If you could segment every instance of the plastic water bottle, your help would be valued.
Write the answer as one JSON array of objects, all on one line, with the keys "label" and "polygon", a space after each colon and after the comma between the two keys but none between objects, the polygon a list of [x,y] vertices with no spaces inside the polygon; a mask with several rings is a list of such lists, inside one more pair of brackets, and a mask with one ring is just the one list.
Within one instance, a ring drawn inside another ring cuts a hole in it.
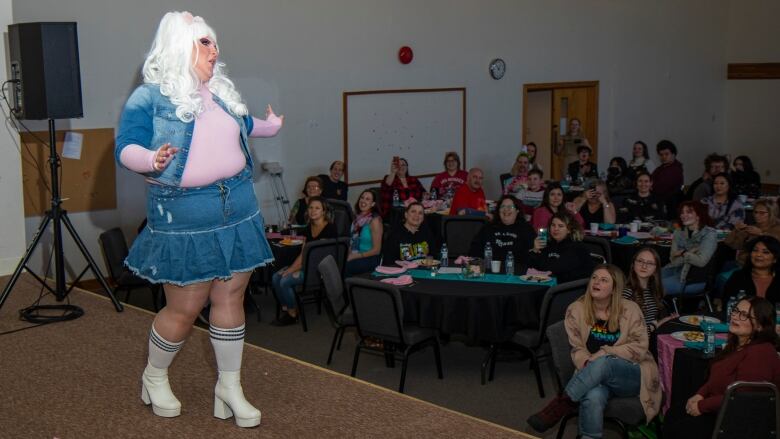
[{"label": "plastic water bottle", "polygon": [[514,257],[512,251],[508,251],[505,262],[505,267],[506,273],[509,277],[514,275],[514,262],[515,264]]},{"label": "plastic water bottle", "polygon": [[430,193],[430,198],[433,202],[434,201],[437,199],[437,192],[436,188],[432,188],[431,192]]},{"label": "plastic water bottle", "polygon": [[400,200],[400,198],[398,190],[396,189],[395,191],[394,189],[392,201],[394,207],[398,207],[401,205]]},{"label": "plastic water bottle", "polygon": [[448,248],[446,244],[447,243],[443,243],[441,247],[441,267],[447,267],[448,265]]},{"label": "plastic water bottle", "polygon": [[493,257],[492,247],[489,241],[485,243],[484,252],[484,263],[487,271],[488,270],[489,270],[491,266],[492,262],[492,255]]},{"label": "plastic water bottle", "polygon": [[715,337],[714,324],[705,320],[703,327],[705,335],[704,357],[711,357],[714,355],[715,347]]}]

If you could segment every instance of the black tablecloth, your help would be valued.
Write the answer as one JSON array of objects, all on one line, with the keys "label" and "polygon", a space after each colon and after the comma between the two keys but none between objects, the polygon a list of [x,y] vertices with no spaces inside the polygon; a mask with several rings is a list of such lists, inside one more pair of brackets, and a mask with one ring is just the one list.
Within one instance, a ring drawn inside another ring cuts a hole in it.
[{"label": "black tablecloth", "polygon": [[[704,384],[708,376],[709,366],[711,359],[705,358],[702,350],[687,348],[682,347],[675,350],[673,366],[672,367],[672,395],[666,395],[666,398],[671,398],[671,406],[686,401]],[[663,325],[657,329],[656,335],[665,334],[669,334],[679,331],[686,331],[697,330],[693,326],[682,323],[677,320],[673,320]]]},{"label": "black tablecloth", "polygon": [[494,343],[506,341],[520,328],[538,328],[541,305],[547,286],[490,283],[426,279],[415,279],[414,285],[400,288],[404,305],[404,320],[421,327],[437,329],[442,333],[463,335],[473,342],[484,341]]}]

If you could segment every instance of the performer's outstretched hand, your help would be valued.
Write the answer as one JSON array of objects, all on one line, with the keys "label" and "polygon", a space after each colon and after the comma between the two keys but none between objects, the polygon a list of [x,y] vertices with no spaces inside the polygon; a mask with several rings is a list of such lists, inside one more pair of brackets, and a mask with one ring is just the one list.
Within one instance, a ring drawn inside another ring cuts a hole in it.
[{"label": "performer's outstretched hand", "polygon": [[269,122],[277,123],[281,126],[283,125],[284,119],[284,115],[278,116],[275,114],[270,104],[268,104],[266,110],[266,121]]},{"label": "performer's outstretched hand", "polygon": [[154,164],[154,169],[157,171],[161,171],[165,169],[171,161],[176,152],[180,149],[180,148],[171,146],[169,142],[161,146],[157,151],[155,155]]}]

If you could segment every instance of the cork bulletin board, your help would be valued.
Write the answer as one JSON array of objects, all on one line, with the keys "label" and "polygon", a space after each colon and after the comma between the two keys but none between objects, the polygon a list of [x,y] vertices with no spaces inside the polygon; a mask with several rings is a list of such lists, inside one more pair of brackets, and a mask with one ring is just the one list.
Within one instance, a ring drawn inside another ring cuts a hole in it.
[{"label": "cork bulletin board", "polygon": [[[61,188],[60,195],[63,200],[62,207],[69,212],[83,212],[116,208],[116,170],[114,158],[114,128],[95,129],[69,130],[83,135],[82,149],[80,159],[73,159],[62,157],[63,144],[66,131],[56,131],[56,149],[61,158]],[[40,216],[50,208],[51,196],[49,189],[51,184],[48,146],[43,142],[48,142],[49,134],[45,131],[31,133],[22,133],[21,139],[23,194],[25,216]]]}]

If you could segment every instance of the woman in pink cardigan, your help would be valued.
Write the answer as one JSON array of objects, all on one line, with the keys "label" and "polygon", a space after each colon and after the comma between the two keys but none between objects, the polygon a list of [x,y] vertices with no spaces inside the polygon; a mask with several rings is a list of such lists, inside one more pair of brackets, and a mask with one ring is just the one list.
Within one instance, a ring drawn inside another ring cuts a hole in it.
[{"label": "woman in pink cardigan", "polygon": [[562,209],[569,210],[579,224],[584,226],[584,221],[582,217],[577,211],[573,203],[565,203],[564,197],[564,193],[559,183],[551,183],[546,186],[541,205],[534,210],[531,222],[534,229],[547,228],[552,217],[555,213]]},{"label": "woman in pink cardigan", "polygon": [[661,392],[657,366],[648,348],[648,337],[642,312],[635,302],[622,299],[623,275],[619,268],[606,264],[595,267],[585,294],[567,308],[565,325],[572,351],[572,360],[577,370],[566,386],[563,393],[554,399],[541,411],[527,419],[530,425],[541,432],[550,428],[566,415],[579,410],[579,432],[582,438],[601,438],[603,431],[603,413],[609,399],[614,396],[623,397],[639,396],[647,420],[653,419],[658,412],[661,402]]}]

